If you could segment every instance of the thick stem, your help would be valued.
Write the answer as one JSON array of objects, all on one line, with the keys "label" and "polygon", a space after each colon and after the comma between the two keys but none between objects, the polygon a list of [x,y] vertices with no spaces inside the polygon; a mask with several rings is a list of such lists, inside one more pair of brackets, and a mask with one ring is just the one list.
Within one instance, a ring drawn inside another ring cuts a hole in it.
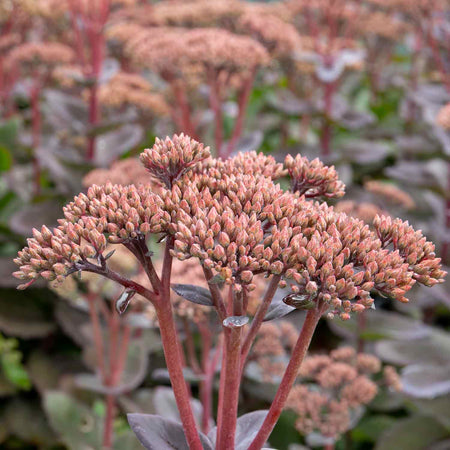
[{"label": "thick stem", "polygon": [[180,342],[177,333],[170,300],[170,279],[172,263],[172,257],[169,253],[173,247],[173,239],[168,236],[165,249],[161,279],[162,283],[162,295],[159,300],[154,304],[158,319],[165,358],[170,379],[186,438],[190,449],[193,450],[201,450],[203,449],[197,429],[190,401],[190,396],[188,387],[184,378]]},{"label": "thick stem", "polygon": [[279,418],[286,402],[289,393],[297,377],[299,369],[308,349],[313,335],[319,320],[322,314],[321,308],[308,311],[305,321],[282,380],[263,424],[248,450],[259,450],[264,446]]},{"label": "thick stem", "polygon": [[212,271],[204,266],[203,267],[203,271],[213,300],[214,306],[218,314],[221,321],[222,321],[227,317],[227,313],[225,305],[223,301],[221,293],[218,285],[210,282],[214,278]]},{"label": "thick stem", "polygon": [[197,138],[197,134],[191,116],[191,112],[186,92],[182,85],[180,84],[181,82],[170,76],[170,82],[173,93],[181,113],[181,119],[178,125],[181,129],[180,131],[185,132],[193,138]]},{"label": "thick stem", "polygon": [[106,412],[104,425],[103,436],[103,449],[106,450],[112,449],[113,437],[113,429],[115,413],[115,396],[112,394],[108,394],[106,397]]},{"label": "thick stem", "polygon": [[[117,356],[119,332],[119,318],[112,304],[108,323],[109,333],[109,350],[108,354],[109,366],[109,372],[105,384],[110,388],[115,387],[116,377]],[[103,434],[103,448],[108,450],[112,448],[113,436],[113,425],[115,414],[115,398],[114,394],[108,394],[106,397],[106,411]]]},{"label": "thick stem", "polygon": [[242,134],[245,115],[250,96],[252,90],[253,84],[255,77],[257,68],[255,66],[251,71],[248,77],[245,81],[239,96],[238,107],[238,115],[236,119],[233,131],[223,156],[225,157],[229,157],[233,151],[235,147],[237,142]]},{"label": "thick stem", "polygon": [[331,150],[331,126],[332,104],[333,95],[334,93],[335,83],[326,83],[324,86],[324,120],[322,129],[321,140],[321,149],[323,157],[329,157]]},{"label": "thick stem", "polygon": [[226,386],[226,392],[222,392],[223,397],[222,406],[222,415],[220,435],[220,439],[217,446],[217,450],[227,450],[235,448],[235,434],[236,430],[238,406],[240,382],[240,355],[241,333],[241,328],[224,329],[225,339],[225,348],[226,360],[224,382],[224,386]]},{"label": "thick stem", "polygon": [[89,307],[90,319],[92,324],[93,330],[94,343],[96,352],[97,362],[101,378],[104,383],[106,379],[105,358],[105,350],[100,322],[97,312],[95,304],[95,294],[88,293],[88,303]]},{"label": "thick stem", "polygon": [[252,344],[260,328],[269,307],[276,291],[281,277],[280,275],[274,275],[271,280],[268,286],[267,290],[261,303],[253,319],[249,330],[244,340],[241,351],[241,372],[242,372],[249,352]]},{"label": "thick stem", "polygon": [[170,299],[164,297],[157,303],[156,308],[166,363],[180,416],[188,444],[191,450],[201,450],[203,449],[196,426],[190,402],[190,397],[183,373],[182,358],[181,358],[179,342],[173,317]]},{"label": "thick stem", "polygon": [[217,72],[212,69],[208,69],[209,87],[210,90],[209,95],[209,100],[211,108],[214,113],[214,119],[215,123],[214,128],[216,154],[219,158],[221,155],[221,149],[223,141],[223,124],[222,105],[221,101],[220,88],[218,79],[219,77]]},{"label": "thick stem", "polygon": [[357,345],[357,352],[360,353],[364,351],[365,340],[362,336],[367,324],[367,312],[365,309],[364,311],[360,312],[357,317],[358,336]]},{"label": "thick stem", "polygon": [[204,433],[208,433],[212,410],[213,381],[219,359],[222,349],[222,341],[220,337],[211,360],[209,357],[209,352],[204,354],[204,359],[203,363],[204,367],[204,379],[201,386],[201,400],[203,408],[202,423],[202,430]]},{"label": "thick stem", "polygon": [[40,193],[40,183],[41,171],[39,161],[36,154],[37,150],[40,145],[41,125],[41,113],[40,109],[39,100],[41,89],[38,81],[37,83],[32,89],[31,96],[32,118],[32,137],[33,165],[34,193],[37,197]]}]

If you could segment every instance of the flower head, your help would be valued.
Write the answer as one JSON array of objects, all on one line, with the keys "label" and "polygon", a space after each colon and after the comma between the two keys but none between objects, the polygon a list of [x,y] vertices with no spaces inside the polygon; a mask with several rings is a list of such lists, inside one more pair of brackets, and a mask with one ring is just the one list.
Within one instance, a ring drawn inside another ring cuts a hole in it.
[{"label": "flower head", "polygon": [[338,179],[338,175],[333,165],[330,167],[326,166],[317,158],[311,161],[299,154],[295,158],[288,154],[285,160],[285,166],[292,181],[292,190],[308,197],[312,197],[323,196],[331,198],[338,198],[343,196],[345,192],[345,185]]},{"label": "flower head", "polygon": [[151,149],[147,149],[141,154],[140,159],[145,168],[157,179],[165,185],[170,187],[174,182],[200,162],[210,157],[209,147],[206,147],[202,144],[181,133],[180,135],[174,135],[171,140],[168,136],[164,141],[157,138],[154,145]]}]

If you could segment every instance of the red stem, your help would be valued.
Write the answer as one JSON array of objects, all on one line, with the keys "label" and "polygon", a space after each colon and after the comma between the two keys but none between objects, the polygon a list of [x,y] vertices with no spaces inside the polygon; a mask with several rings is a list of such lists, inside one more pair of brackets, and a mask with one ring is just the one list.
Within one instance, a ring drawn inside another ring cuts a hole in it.
[{"label": "red stem", "polygon": [[252,344],[260,328],[269,307],[278,287],[279,282],[282,276],[279,275],[274,275],[271,280],[268,286],[267,290],[261,303],[253,319],[249,330],[244,340],[241,351],[241,371],[242,373],[249,352]]},{"label": "red stem", "polygon": [[250,446],[248,450],[259,450],[262,448],[269,437],[280,416],[286,402],[289,393],[297,377],[299,369],[308,349],[313,335],[319,320],[323,312],[321,308],[309,311],[308,312],[300,334],[294,349],[290,360],[271,406],[260,430]]},{"label": "red stem", "polygon": [[224,329],[225,343],[225,357],[226,359],[224,381],[224,386],[226,386],[226,392],[222,392],[223,397],[222,406],[222,415],[220,437],[217,446],[217,450],[227,450],[235,448],[235,436],[237,420],[240,381],[240,358],[241,336],[241,328]]},{"label": "red stem", "polygon": [[42,122],[39,101],[41,89],[39,82],[37,82],[33,87],[31,93],[32,121],[32,134],[33,160],[34,182],[34,193],[37,197],[40,193],[40,181],[41,171],[39,161],[36,154],[37,149],[40,145],[41,125]]},{"label": "red stem", "polygon": [[93,330],[94,343],[97,357],[97,362],[99,369],[100,375],[104,383],[106,379],[105,358],[105,349],[104,345],[102,332],[98,315],[95,305],[95,294],[89,293],[87,297],[88,297],[88,303],[89,307],[90,319],[92,324]]},{"label": "red stem", "polygon": [[[108,324],[109,332],[109,352],[108,356],[109,362],[109,370],[106,385],[111,388],[115,386],[116,371],[117,363],[117,358],[119,326],[119,318],[117,313],[114,308],[114,305],[111,305],[111,310]],[[113,438],[113,425],[115,414],[115,396],[109,393],[106,397],[106,413],[103,433],[103,448],[108,450],[112,448]]]},{"label": "red stem", "polygon": [[115,396],[112,394],[108,394],[106,397],[106,412],[104,425],[103,444],[103,449],[108,450],[112,448],[113,436],[113,429],[115,414]]},{"label": "red stem", "polygon": [[214,113],[215,125],[214,129],[216,153],[219,158],[221,155],[221,149],[223,141],[223,125],[222,106],[221,101],[220,88],[218,80],[219,77],[217,72],[212,69],[208,69],[209,86],[210,90],[209,97],[210,105]]},{"label": "red stem", "polygon": [[321,142],[321,149],[323,157],[327,157],[330,155],[331,147],[330,149],[331,141],[331,122],[332,104],[332,100],[334,92],[335,87],[335,83],[325,83],[324,86],[324,121],[322,129]]},{"label": "red stem", "polygon": [[191,450],[201,450],[203,449],[196,426],[190,402],[189,392],[184,377],[179,342],[172,312],[172,307],[169,298],[165,297],[155,305],[159,323],[161,336],[166,363],[180,416],[189,447]]},{"label": "red stem", "polygon": [[170,279],[172,263],[172,257],[169,253],[173,247],[173,239],[168,236],[165,250],[161,280],[162,286],[162,296],[154,304],[158,319],[165,358],[170,379],[186,438],[190,449],[193,450],[202,450],[203,448],[199,437],[191,405],[189,391],[184,377],[181,352],[170,300]]},{"label": "red stem", "polygon": [[172,76],[169,81],[172,88],[173,93],[181,113],[181,120],[178,125],[181,129],[180,131],[184,132],[190,136],[195,139],[198,138],[196,132],[195,127],[192,121],[190,108],[187,96],[184,88],[181,86],[180,81],[175,79]]},{"label": "red stem", "polygon": [[235,147],[237,142],[242,134],[245,114],[249,100],[253,85],[256,74],[257,69],[255,66],[251,71],[248,77],[245,81],[239,96],[238,107],[238,115],[236,119],[232,135],[227,145],[224,155],[225,158],[230,156],[233,151]]},{"label": "red stem", "polygon": [[204,433],[208,433],[212,409],[213,381],[222,348],[222,340],[220,335],[219,341],[216,346],[212,360],[209,359],[209,354],[204,353],[205,375],[202,385],[201,400],[203,408],[202,425],[202,430]]}]

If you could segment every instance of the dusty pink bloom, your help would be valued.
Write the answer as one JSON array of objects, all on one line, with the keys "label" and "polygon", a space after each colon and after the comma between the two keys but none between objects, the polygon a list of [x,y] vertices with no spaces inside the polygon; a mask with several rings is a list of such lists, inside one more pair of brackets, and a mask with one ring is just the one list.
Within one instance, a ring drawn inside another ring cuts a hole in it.
[{"label": "dusty pink bloom", "polygon": [[331,198],[338,198],[343,196],[345,192],[345,185],[338,179],[338,175],[333,165],[330,167],[326,166],[317,158],[311,161],[304,157],[297,155],[295,158],[288,154],[285,160],[285,166],[292,181],[292,190],[299,193],[307,198],[312,197],[323,196]]},{"label": "dusty pink bloom", "polygon": [[[153,179],[145,168],[137,158],[129,158],[117,161],[113,163],[109,169],[98,168],[91,171],[83,178],[83,185],[86,187],[96,184],[97,185],[103,185],[108,183],[120,185],[124,185],[133,184],[137,185],[142,184],[153,184]],[[157,190],[156,185],[153,189]]]},{"label": "dusty pink bloom", "polygon": [[293,410],[298,416],[295,426],[298,431],[305,435],[318,431],[325,436],[330,437],[335,437],[348,430],[350,423],[350,414],[347,404],[330,399],[326,394],[310,390],[307,386],[295,385],[291,391],[286,405],[287,409]]},{"label": "dusty pink bloom", "polygon": [[115,108],[119,108],[126,105],[134,106],[145,111],[149,111],[155,115],[167,115],[169,112],[169,107],[161,94],[154,92],[150,83],[145,80],[142,76],[135,74],[120,72],[115,75],[106,83],[101,85],[98,93],[99,99],[103,106]]},{"label": "dusty pink bloom", "polygon": [[395,391],[401,391],[402,387],[401,380],[399,375],[396,369],[392,366],[385,366],[383,372],[383,374],[384,380],[387,386]]},{"label": "dusty pink bloom", "polygon": [[381,361],[376,357],[372,355],[368,354],[361,353],[356,356],[356,366],[359,372],[364,373],[374,374],[379,372],[381,368]]},{"label": "dusty pink bloom", "polygon": [[250,355],[250,359],[256,361],[260,367],[264,382],[273,382],[283,376],[290,355],[298,337],[298,331],[294,325],[287,321],[281,321],[277,323],[267,322],[263,323],[257,336],[256,341],[252,348]]},{"label": "dusty pink bloom", "polygon": [[377,195],[381,197],[385,200],[391,203],[402,207],[408,210],[416,208],[415,200],[406,192],[402,190],[396,186],[390,183],[385,183],[373,180],[365,183],[364,188],[369,192],[373,194]]},{"label": "dusty pink bloom", "polygon": [[427,286],[432,286],[441,282],[446,274],[441,268],[440,258],[436,258],[434,245],[425,238],[420,230],[416,231],[406,222],[404,222],[400,219],[392,219],[391,217],[379,216],[374,221],[375,230],[384,247],[392,246],[394,253],[400,256],[408,265],[408,269],[411,273],[412,278],[418,282]]},{"label": "dusty pink bloom", "polygon": [[335,211],[344,213],[348,215],[359,219],[366,223],[372,223],[377,215],[383,215],[387,216],[390,214],[376,205],[372,203],[364,202],[359,203],[351,200],[343,200],[338,203],[335,207]]},{"label": "dusty pink bloom", "polygon": [[288,56],[296,50],[298,51],[300,47],[300,37],[295,27],[275,15],[263,14],[255,14],[253,10],[242,15],[239,19],[238,26],[244,33],[249,35],[260,42],[272,53],[278,56]]},{"label": "dusty pink bloom", "polygon": [[74,57],[74,51],[69,47],[62,44],[51,42],[28,42],[15,47],[9,54],[5,63],[8,67],[19,66],[29,69],[41,65],[48,65],[50,66],[62,63],[69,63]]},{"label": "dusty pink bloom", "polygon": [[324,355],[308,356],[302,364],[298,374],[303,384],[294,386],[289,396],[287,407],[297,413],[298,417],[296,428],[305,435],[316,431],[328,437],[337,438],[350,427],[350,415],[352,410],[368,403],[372,400],[378,391],[377,385],[369,378],[370,374],[378,373],[381,369],[380,360],[374,356],[362,353],[358,355],[352,347],[342,347]]},{"label": "dusty pink bloom", "polygon": [[351,366],[345,363],[339,362],[333,362],[326,367],[322,369],[316,378],[321,387],[326,388],[336,388],[340,386],[353,381],[357,376],[357,370]]},{"label": "dusty pink bloom", "polygon": [[234,0],[216,0],[212,2],[208,0],[190,0],[186,1],[162,2],[156,4],[152,9],[149,19],[152,23],[160,25],[183,26],[193,27],[202,26],[210,26],[213,24],[225,24],[235,19],[244,7],[244,3]]},{"label": "dusty pink bloom", "polygon": [[147,149],[141,154],[140,159],[145,168],[157,179],[167,186],[171,186],[173,182],[177,180],[194,166],[200,162],[210,157],[210,152],[209,148],[185,135],[183,133],[179,135],[174,135],[171,140],[168,136],[165,140],[161,140],[157,137],[154,145],[151,149]]},{"label": "dusty pink bloom", "polygon": [[[354,360],[356,356],[356,352],[354,348],[352,347],[345,346],[334,350],[330,352],[330,356],[333,360],[337,361],[351,363],[349,362],[355,361]],[[315,358],[319,358],[322,356],[320,355],[313,357]]]},{"label": "dusty pink bloom", "polygon": [[[81,194],[64,209],[66,218],[55,232],[61,240],[68,236],[79,246],[81,237],[93,245],[89,230],[96,228],[95,236],[116,243],[130,243],[150,233],[172,236],[174,243],[172,254],[180,260],[198,258],[205,268],[210,269],[239,292],[244,286],[247,292],[255,289],[254,275],[281,275],[283,284],[289,283],[293,293],[286,298],[298,307],[313,307],[318,302],[329,305],[329,313],[347,319],[351,312],[359,312],[372,305],[371,290],[404,302],[404,295],[416,281],[430,286],[442,281],[445,274],[441,269],[440,260],[435,257],[433,245],[406,223],[382,217],[375,222],[375,233],[363,222],[336,211],[325,204],[310,202],[298,194],[283,190],[270,179],[281,174],[281,168],[269,158],[251,154],[247,157],[240,155],[225,162],[209,160],[209,149],[187,136],[181,135],[156,141],[154,147],[143,152],[140,159],[154,177],[164,183],[158,193],[150,186],[92,186],[86,195]],[[28,267],[18,275],[23,279],[34,279],[39,275],[41,254],[36,260],[27,247],[17,262]],[[81,255],[71,263],[74,270]],[[101,249],[95,249],[87,253],[97,255]],[[39,243],[32,241],[32,248],[39,247]],[[37,265],[30,264],[31,258],[37,261]]]},{"label": "dusty pink bloom", "polygon": [[438,114],[436,117],[436,123],[446,130],[450,130],[450,102],[443,107],[439,110]]},{"label": "dusty pink bloom", "polygon": [[341,393],[342,397],[342,401],[346,402],[349,407],[356,407],[362,404],[367,404],[371,402],[377,393],[378,391],[377,385],[372,381],[366,377],[361,375],[355,379],[350,383],[343,388]]}]

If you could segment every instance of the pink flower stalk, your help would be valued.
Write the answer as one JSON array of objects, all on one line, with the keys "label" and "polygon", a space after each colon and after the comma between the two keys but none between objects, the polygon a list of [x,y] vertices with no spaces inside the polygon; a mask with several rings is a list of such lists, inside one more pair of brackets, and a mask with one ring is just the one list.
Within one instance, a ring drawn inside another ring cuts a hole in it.
[{"label": "pink flower stalk", "polygon": [[[172,309],[171,280],[173,258],[183,261],[194,258],[200,263],[210,294],[212,307],[222,322],[224,348],[219,394],[217,448],[222,450],[234,448],[241,374],[250,349],[277,288],[289,284],[292,293],[284,300],[308,313],[276,395],[262,426],[249,449],[260,449],[268,438],[285,404],[318,322],[324,312],[347,320],[353,312],[362,312],[373,304],[373,291],[405,302],[405,293],[417,282],[430,286],[442,282],[445,274],[435,253],[433,244],[401,220],[384,217],[376,217],[373,231],[361,221],[338,212],[325,204],[308,200],[298,192],[284,191],[273,181],[290,172],[298,186],[314,182],[313,195],[331,196],[330,186],[336,187],[335,195],[342,195],[343,185],[337,181],[334,170],[297,158],[288,159],[287,167],[281,166],[271,158],[256,154],[240,155],[225,161],[210,159],[208,148],[186,135],[157,140],[153,148],[144,151],[140,159],[151,175],[163,184],[157,193],[151,185],[127,186],[115,185],[91,186],[86,194],[80,194],[64,208],[64,217],[55,229],[34,230],[34,235],[15,260],[21,269],[14,275],[25,282],[20,288],[25,288],[39,277],[60,282],[69,274],[78,271],[92,272],[110,279],[151,302],[156,311],[168,369],[189,446],[193,449],[202,449],[182,369],[183,365]],[[123,245],[134,254],[147,276],[150,288],[111,269],[104,254],[108,243]],[[245,326],[250,312],[248,298],[250,292],[256,289],[255,277],[262,274],[269,278],[268,288],[258,306],[247,332]],[[156,270],[145,239],[152,234],[164,239],[164,256],[161,270]],[[292,161],[298,163],[303,170],[293,170]]]}]

